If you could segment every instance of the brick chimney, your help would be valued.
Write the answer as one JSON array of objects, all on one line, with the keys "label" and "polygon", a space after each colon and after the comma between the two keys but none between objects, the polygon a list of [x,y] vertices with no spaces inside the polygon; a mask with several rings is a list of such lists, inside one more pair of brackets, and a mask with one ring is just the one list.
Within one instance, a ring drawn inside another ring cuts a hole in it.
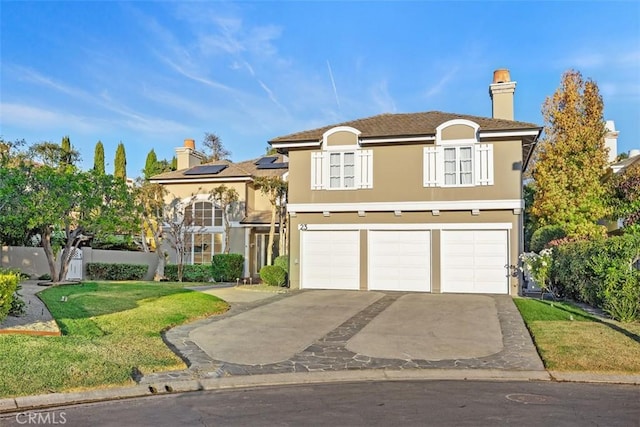
[{"label": "brick chimney", "polygon": [[516,84],[517,83],[510,80],[510,74],[508,69],[499,69],[494,71],[493,82],[488,89],[492,100],[492,117],[497,119],[514,120],[514,95]]},{"label": "brick chimney", "polygon": [[203,155],[195,150],[195,140],[191,139],[185,139],[183,147],[176,148],[177,170],[189,169],[189,168],[200,165],[202,163]]}]

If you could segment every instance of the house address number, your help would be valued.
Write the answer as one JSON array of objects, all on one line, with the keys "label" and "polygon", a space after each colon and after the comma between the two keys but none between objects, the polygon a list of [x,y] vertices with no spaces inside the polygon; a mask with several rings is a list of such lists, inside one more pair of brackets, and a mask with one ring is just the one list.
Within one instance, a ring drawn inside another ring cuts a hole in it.
[{"label": "house address number", "polygon": [[307,224],[299,224],[298,227],[298,229],[302,231],[306,231],[307,229]]}]

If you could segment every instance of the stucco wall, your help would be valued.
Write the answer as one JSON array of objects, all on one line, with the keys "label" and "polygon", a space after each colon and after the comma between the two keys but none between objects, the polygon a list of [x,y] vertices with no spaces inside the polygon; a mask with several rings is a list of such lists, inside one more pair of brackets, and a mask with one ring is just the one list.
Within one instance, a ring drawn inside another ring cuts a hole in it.
[{"label": "stucco wall", "polygon": [[[0,267],[18,268],[24,273],[36,278],[50,272],[48,264],[43,248],[39,247],[14,247],[2,246],[0,254]],[[86,247],[82,248],[83,260],[83,277],[86,278],[86,267],[88,263],[111,263],[134,264],[148,264],[151,275],[147,274],[147,280],[153,277],[153,273],[157,266],[157,258],[155,253],[151,253],[127,251],[99,250]],[[59,267],[59,257],[57,261],[58,269]]]},{"label": "stucco wall", "polygon": [[381,146],[373,148],[373,189],[337,190],[311,190],[311,176],[310,172],[311,150],[290,150],[289,183],[289,203],[347,203],[370,202],[425,201],[487,200],[521,199],[521,175],[522,149],[519,141],[493,141],[494,153],[494,185],[484,186],[447,188],[423,186],[423,148],[428,145],[407,145]]}]

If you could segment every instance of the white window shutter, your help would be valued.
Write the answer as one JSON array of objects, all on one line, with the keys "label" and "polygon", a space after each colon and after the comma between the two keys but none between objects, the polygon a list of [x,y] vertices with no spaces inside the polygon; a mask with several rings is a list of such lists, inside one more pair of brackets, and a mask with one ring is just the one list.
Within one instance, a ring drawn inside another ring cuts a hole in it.
[{"label": "white window shutter", "polygon": [[440,176],[443,168],[441,164],[439,164],[442,160],[442,147],[430,146],[424,147],[423,156],[423,187],[434,187],[439,186],[442,181],[443,177]]},{"label": "white window shutter", "polygon": [[361,150],[357,152],[358,160],[356,163],[356,175],[358,179],[357,186],[360,188],[373,188],[373,167],[372,150]]},{"label": "white window shutter", "polygon": [[323,152],[311,152],[311,190],[317,190],[325,188],[325,170],[324,164],[326,163],[324,160],[325,157]]},{"label": "white window shutter", "polygon": [[482,144],[475,146],[475,184],[483,186],[494,184],[494,174],[493,151],[493,144]]}]

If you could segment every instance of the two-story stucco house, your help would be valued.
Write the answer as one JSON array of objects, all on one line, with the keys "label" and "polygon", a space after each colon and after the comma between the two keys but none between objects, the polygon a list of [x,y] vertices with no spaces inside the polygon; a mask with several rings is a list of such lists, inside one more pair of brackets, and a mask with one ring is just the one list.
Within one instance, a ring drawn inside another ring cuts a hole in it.
[{"label": "two-story stucco house", "polygon": [[[195,149],[195,142],[191,139],[185,139],[183,147],[176,148],[177,170],[153,176],[151,182],[163,185],[167,192],[166,200],[167,204],[176,199],[180,200],[187,215],[192,218],[194,226],[186,229],[185,241],[188,249],[185,263],[190,264],[210,264],[213,255],[224,252],[225,230],[221,209],[207,193],[221,185],[235,189],[238,194],[238,201],[228,210],[230,222],[230,253],[244,254],[245,260],[243,277],[257,277],[261,267],[267,264],[266,260],[269,228],[271,220],[271,206],[268,199],[255,184],[255,177],[276,176],[286,180],[288,163],[282,155],[266,156],[257,159],[235,163],[225,160],[202,164],[203,155]],[[175,263],[175,254],[169,251],[171,261]],[[274,246],[278,244],[278,237],[276,233]]]},{"label": "two-story stucco house", "polygon": [[523,201],[522,196],[522,175],[542,129],[534,124],[514,121],[514,95],[516,82],[511,81],[508,70],[497,70],[489,88],[493,113],[491,118],[433,111],[407,114],[384,114],[278,137],[270,141],[271,145],[289,158],[290,284],[291,288],[314,289],[389,290],[433,292],[515,294],[519,293],[519,278],[512,275],[522,248]]}]

